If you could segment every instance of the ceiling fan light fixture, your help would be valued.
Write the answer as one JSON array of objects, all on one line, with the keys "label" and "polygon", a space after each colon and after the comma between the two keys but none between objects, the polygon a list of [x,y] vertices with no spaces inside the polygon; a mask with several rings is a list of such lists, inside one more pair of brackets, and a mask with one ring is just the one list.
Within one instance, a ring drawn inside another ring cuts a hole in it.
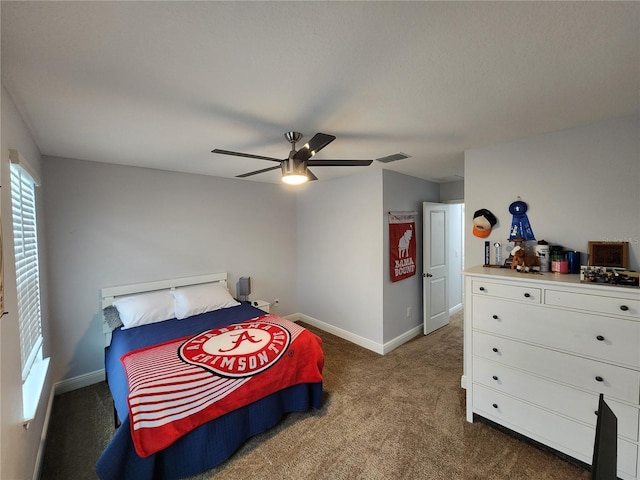
[{"label": "ceiling fan light fixture", "polygon": [[281,163],[282,173],[282,181],[290,185],[299,185],[308,181],[309,179],[306,166],[306,161],[298,161],[292,158],[289,158]]},{"label": "ceiling fan light fixture", "polygon": [[288,175],[283,175],[282,180],[285,183],[291,185],[299,185],[304,183],[308,181],[308,177],[306,175],[300,174],[286,174]]}]

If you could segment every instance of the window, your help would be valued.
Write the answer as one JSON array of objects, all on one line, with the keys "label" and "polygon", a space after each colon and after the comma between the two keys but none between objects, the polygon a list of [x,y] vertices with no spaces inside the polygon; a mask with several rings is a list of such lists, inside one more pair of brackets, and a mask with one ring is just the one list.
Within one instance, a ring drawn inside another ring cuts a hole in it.
[{"label": "window", "polygon": [[26,421],[34,418],[48,365],[48,359],[44,360],[42,352],[43,339],[41,324],[40,289],[35,188],[36,184],[32,175],[22,166],[25,162],[15,163],[12,157],[11,170],[11,195],[17,294],[18,316],[19,320],[21,361],[23,388],[23,412]]}]

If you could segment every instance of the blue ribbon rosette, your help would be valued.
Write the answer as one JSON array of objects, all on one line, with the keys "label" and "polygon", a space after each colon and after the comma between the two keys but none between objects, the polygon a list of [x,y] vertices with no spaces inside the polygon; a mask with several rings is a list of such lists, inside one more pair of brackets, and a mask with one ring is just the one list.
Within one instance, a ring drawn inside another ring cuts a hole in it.
[{"label": "blue ribbon rosette", "polygon": [[512,203],[509,207],[509,212],[513,215],[512,219],[512,223],[509,236],[509,241],[520,240],[536,240],[528,218],[526,214],[528,207],[526,203],[520,200],[519,200]]}]

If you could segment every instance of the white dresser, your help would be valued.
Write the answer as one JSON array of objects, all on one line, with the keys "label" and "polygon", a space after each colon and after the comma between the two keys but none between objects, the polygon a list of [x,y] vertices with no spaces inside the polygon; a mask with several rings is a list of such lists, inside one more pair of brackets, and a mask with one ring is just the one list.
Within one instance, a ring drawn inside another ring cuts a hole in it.
[{"label": "white dresser", "polygon": [[505,269],[477,267],[465,271],[464,370],[462,384],[467,390],[467,420],[472,423],[474,413],[586,463],[591,464],[599,393],[604,393],[605,399],[618,418],[618,476],[623,479],[639,480],[638,463],[640,416],[640,289],[580,283],[579,276],[553,273],[527,274]]}]

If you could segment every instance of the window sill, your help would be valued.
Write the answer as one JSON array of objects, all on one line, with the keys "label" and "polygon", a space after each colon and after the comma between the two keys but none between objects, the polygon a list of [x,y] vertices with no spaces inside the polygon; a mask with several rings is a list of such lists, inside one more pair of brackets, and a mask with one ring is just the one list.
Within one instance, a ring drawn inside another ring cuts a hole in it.
[{"label": "window sill", "polygon": [[49,358],[45,358],[34,363],[28,376],[22,387],[23,399],[23,428],[28,429],[36,415],[37,409],[43,390],[49,366]]}]

